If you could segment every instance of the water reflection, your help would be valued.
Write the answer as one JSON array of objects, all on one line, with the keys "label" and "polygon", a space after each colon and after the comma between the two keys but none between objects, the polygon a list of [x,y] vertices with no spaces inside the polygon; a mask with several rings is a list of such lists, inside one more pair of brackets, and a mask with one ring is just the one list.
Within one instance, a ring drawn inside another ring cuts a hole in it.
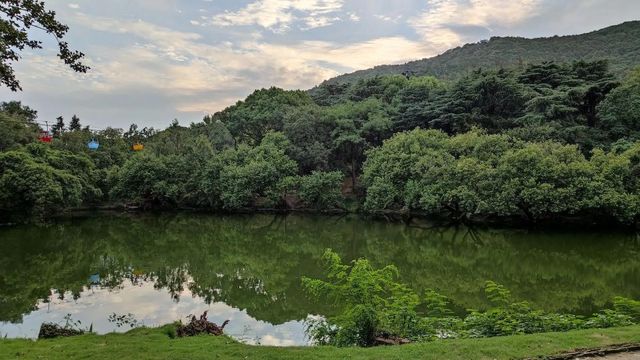
[{"label": "water reflection", "polygon": [[487,306],[481,288],[485,280],[492,279],[509,287],[517,298],[529,300],[543,309],[590,313],[604,307],[614,295],[640,298],[640,242],[635,234],[606,232],[534,231],[499,229],[444,228],[417,222],[406,224],[365,220],[353,216],[334,218],[307,216],[214,216],[190,214],[156,215],[108,215],[64,220],[47,227],[25,226],[0,229],[0,333],[10,336],[33,336],[42,321],[59,321],[69,312],[86,324],[93,322],[97,332],[109,332],[115,327],[106,320],[110,313],[131,313],[148,325],[164,324],[211,307],[211,319],[220,322],[232,316],[230,332],[237,336],[272,344],[304,344],[301,321],[310,313],[328,314],[333,310],[327,304],[311,302],[300,290],[300,276],[321,276],[320,258],[325,248],[332,248],[348,260],[363,256],[378,265],[397,264],[403,280],[419,292],[431,287],[452,298],[459,310]]},{"label": "water reflection", "polygon": [[304,327],[302,321],[292,321],[277,325],[255,319],[242,310],[230,306],[222,302],[207,303],[201,298],[192,294],[189,290],[184,290],[180,295],[180,301],[173,301],[166,291],[155,289],[153,282],[129,283],[116,290],[94,286],[82,292],[76,300],[71,295],[61,298],[54,294],[45,302],[41,302],[34,311],[27,315],[18,323],[2,323],[2,334],[9,337],[36,338],[41,322],[64,323],[63,317],[70,313],[74,321],[79,320],[83,328],[91,327],[96,333],[119,332],[127,331],[131,327],[124,326],[119,328],[107,320],[108,315],[113,313],[121,314],[123,309],[132,314],[141,325],[150,326],[160,326],[184,318],[186,314],[199,314],[208,309],[208,319],[218,324],[229,318],[230,322],[224,332],[246,343],[279,346],[291,346],[308,343],[304,333]]}]

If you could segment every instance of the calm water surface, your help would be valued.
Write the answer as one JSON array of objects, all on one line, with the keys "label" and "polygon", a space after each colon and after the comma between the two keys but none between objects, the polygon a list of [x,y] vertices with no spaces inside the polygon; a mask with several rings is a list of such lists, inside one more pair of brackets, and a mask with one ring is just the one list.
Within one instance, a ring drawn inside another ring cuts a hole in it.
[{"label": "calm water surface", "polygon": [[320,277],[322,273],[320,257],[326,248],[332,248],[346,259],[365,257],[377,265],[396,264],[403,280],[419,292],[432,288],[451,298],[457,310],[485,308],[487,303],[482,291],[484,281],[493,280],[506,285],[518,300],[526,300],[545,310],[590,314],[607,306],[615,295],[640,298],[640,238],[637,234],[620,232],[540,231],[505,229],[482,229],[433,227],[426,223],[407,224],[362,219],[355,216],[339,217],[257,215],[227,217],[191,214],[155,215],[103,215],[61,220],[50,226],[24,226],[0,228],[0,337],[35,337],[43,321],[62,322],[66,314],[99,332],[126,331],[107,320],[110,314],[132,314],[139,323],[150,326],[161,325],[209,310],[209,320],[219,323],[227,319],[231,321],[225,332],[246,342],[270,345],[306,345],[303,322],[309,315],[328,314],[334,311],[329,305],[309,300],[300,289],[300,276]]}]

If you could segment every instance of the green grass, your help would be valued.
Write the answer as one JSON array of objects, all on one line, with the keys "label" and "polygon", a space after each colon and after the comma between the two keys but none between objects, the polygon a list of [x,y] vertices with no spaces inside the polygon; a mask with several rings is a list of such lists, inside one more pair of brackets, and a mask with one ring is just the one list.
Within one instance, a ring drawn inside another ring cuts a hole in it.
[{"label": "green grass", "polygon": [[552,333],[476,339],[447,340],[401,346],[369,348],[299,347],[284,348],[251,346],[238,343],[226,337],[202,336],[189,338],[171,339],[167,336],[167,328],[150,329],[146,328],[135,329],[125,334],[85,335],[77,337],[35,341],[27,340],[0,340],[0,359],[415,359],[515,359],[548,355],[580,348],[592,348],[615,344],[640,342],[640,325],[621,328],[583,330],[564,333]]}]

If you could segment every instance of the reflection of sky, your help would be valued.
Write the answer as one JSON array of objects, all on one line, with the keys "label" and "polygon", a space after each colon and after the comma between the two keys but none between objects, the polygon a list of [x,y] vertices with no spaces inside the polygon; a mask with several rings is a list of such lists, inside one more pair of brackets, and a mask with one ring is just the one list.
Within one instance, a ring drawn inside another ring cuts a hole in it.
[{"label": "reflection of sky", "polygon": [[64,323],[63,317],[67,314],[71,314],[74,321],[79,320],[86,329],[93,323],[93,331],[99,334],[128,331],[129,327],[118,328],[108,321],[108,316],[113,313],[120,315],[132,313],[137,321],[151,327],[158,326],[182,319],[185,323],[189,314],[199,315],[208,309],[208,320],[220,325],[226,319],[231,321],[225,328],[225,334],[247,343],[277,346],[306,345],[307,341],[304,332],[304,324],[299,321],[292,321],[277,325],[257,320],[247,314],[245,310],[240,310],[221,302],[206,304],[203,299],[193,296],[189,290],[181,291],[179,302],[175,302],[165,290],[155,290],[152,283],[147,282],[137,285],[126,284],[122,289],[110,290],[95,286],[82,292],[80,298],[76,300],[68,293],[64,300],[59,300],[57,294],[50,295],[50,303],[38,303],[38,309],[23,317],[22,323],[16,324],[0,321],[0,335],[15,338],[36,338],[41,323],[46,322]]}]

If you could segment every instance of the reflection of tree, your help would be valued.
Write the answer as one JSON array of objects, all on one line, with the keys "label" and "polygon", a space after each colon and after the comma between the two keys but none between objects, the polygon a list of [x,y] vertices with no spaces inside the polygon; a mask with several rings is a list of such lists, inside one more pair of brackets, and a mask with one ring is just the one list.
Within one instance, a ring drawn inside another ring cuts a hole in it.
[{"label": "reflection of tree", "polygon": [[316,277],[323,276],[319,259],[325,248],[332,248],[345,258],[367,257],[376,265],[395,264],[399,267],[402,279],[420,292],[427,288],[433,288],[449,296],[462,308],[481,308],[486,303],[480,287],[485,280],[492,279],[509,287],[516,296],[549,310],[565,310],[587,312],[602,306],[615,295],[640,297],[640,265],[637,261],[640,245],[635,235],[586,233],[578,235],[558,232],[548,234],[514,230],[494,230],[407,225],[377,221],[365,221],[352,217],[334,218],[266,215],[222,217],[187,214],[172,215],[108,216],[71,221],[48,227],[17,227],[0,230],[0,321],[20,321],[22,314],[30,311],[54,289],[59,294],[70,292],[76,296],[90,283],[89,276],[98,273],[100,285],[111,289],[152,280],[157,289],[166,289],[177,302],[185,288],[209,302],[221,301],[246,311],[257,319],[277,323],[303,318],[309,313],[324,313],[331,311],[327,304],[312,304],[300,290],[301,275]]}]

